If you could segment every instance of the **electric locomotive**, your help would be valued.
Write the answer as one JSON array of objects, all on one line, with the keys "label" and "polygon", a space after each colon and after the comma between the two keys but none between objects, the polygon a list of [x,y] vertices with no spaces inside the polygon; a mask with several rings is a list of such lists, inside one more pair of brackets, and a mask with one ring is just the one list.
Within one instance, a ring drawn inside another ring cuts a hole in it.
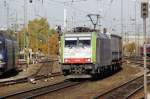
[{"label": "electric locomotive", "polygon": [[6,72],[13,69],[16,69],[17,65],[17,58],[18,48],[18,44],[15,38],[8,35],[7,34],[6,32],[2,31],[0,31],[0,75],[1,75]]},{"label": "electric locomotive", "polygon": [[64,75],[65,76],[68,78],[93,78],[101,76],[105,73],[108,73],[113,72],[117,70],[121,67],[122,55],[122,39],[120,36],[116,35],[110,35],[105,33],[95,32],[89,31],[91,32],[83,31],[76,31],[74,32],[70,32],[64,33],[61,37],[60,55],[61,57],[60,64],[61,62],[61,68]]}]

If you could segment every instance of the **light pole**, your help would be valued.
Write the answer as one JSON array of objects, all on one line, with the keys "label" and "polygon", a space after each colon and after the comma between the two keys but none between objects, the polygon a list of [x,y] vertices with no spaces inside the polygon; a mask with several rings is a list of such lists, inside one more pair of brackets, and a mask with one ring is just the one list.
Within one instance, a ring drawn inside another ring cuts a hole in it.
[{"label": "light pole", "polygon": [[136,22],[136,1],[138,0],[135,0],[135,6],[134,4],[135,10],[135,61],[136,59],[137,52],[137,48],[136,35],[136,27],[137,29]]},{"label": "light pole", "polygon": [[138,35],[137,33],[138,37],[138,40],[137,38],[138,42],[136,43],[138,43],[137,46],[137,52],[139,57],[140,55],[140,49],[139,38],[140,34],[139,36],[140,30],[140,24],[138,24],[137,27],[137,31]]},{"label": "light pole", "polygon": [[27,4],[26,0],[24,0],[24,29],[25,27],[24,36],[24,48],[26,48],[26,33],[27,29],[26,31],[27,26],[26,28],[27,24],[26,26],[27,20]]},{"label": "light pole", "polygon": [[121,35],[123,38],[123,0],[121,0]]},{"label": "light pole", "polygon": [[64,2],[64,30],[66,33],[67,29],[67,10]]},{"label": "light pole", "polygon": [[147,61],[146,63],[147,59],[147,55],[146,50],[147,40],[146,35],[147,37],[146,26],[146,19],[147,19],[149,15],[148,16],[149,13],[148,8],[149,10],[149,5],[148,0],[144,0],[146,1],[141,2],[141,17],[143,20],[143,25],[144,39],[144,45],[143,43],[144,47],[144,52],[143,50],[144,54],[144,89],[145,99],[147,99]]},{"label": "light pole", "polygon": [[[123,0],[121,0],[121,36],[123,39]],[[122,45],[121,51],[124,52],[123,47]],[[123,53],[121,56],[123,57]],[[119,50],[119,49],[118,48],[118,50]],[[119,58],[119,55],[118,56]]]},{"label": "light pole", "polygon": [[[29,55],[29,41],[28,32],[28,28],[27,15],[27,9],[28,11],[27,2],[28,4],[27,0],[24,0],[24,26],[25,30],[24,35],[24,49],[26,49],[26,53],[27,63],[27,68],[29,65],[30,58]],[[24,57],[25,57],[25,56],[24,55]]]},{"label": "light pole", "polygon": [[6,11],[7,15],[6,19],[7,21],[7,30],[9,30],[9,5],[5,0],[4,3],[4,7],[6,7]]}]

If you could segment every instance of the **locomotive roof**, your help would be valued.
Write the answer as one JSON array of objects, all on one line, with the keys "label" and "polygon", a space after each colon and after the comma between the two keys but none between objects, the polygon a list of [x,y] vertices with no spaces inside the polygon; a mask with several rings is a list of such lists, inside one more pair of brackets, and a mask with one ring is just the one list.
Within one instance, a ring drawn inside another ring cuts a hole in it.
[{"label": "locomotive roof", "polygon": [[[65,37],[69,37],[82,36],[80,37],[85,36],[91,36],[93,32],[68,32],[64,34]],[[105,34],[103,33],[97,32],[97,35],[98,33],[100,37],[102,37],[107,35],[109,34]],[[111,37],[116,37],[122,39],[122,37],[118,35],[114,34],[111,34]]]},{"label": "locomotive roof", "polygon": [[85,36],[91,36],[92,32],[68,32],[63,35],[66,37],[71,37],[82,36],[80,37]]},{"label": "locomotive roof", "polygon": [[116,37],[122,39],[122,37],[118,35],[114,34],[111,34],[111,36]]}]

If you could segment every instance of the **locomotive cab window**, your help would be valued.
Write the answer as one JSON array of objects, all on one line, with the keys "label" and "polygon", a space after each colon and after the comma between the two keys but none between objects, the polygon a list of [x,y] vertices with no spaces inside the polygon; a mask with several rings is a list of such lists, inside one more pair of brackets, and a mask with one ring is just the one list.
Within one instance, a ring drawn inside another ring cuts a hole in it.
[{"label": "locomotive cab window", "polygon": [[65,47],[73,47],[77,46],[77,38],[66,38],[65,41]]},{"label": "locomotive cab window", "polygon": [[72,47],[70,48],[75,47],[89,47],[91,45],[91,41],[90,38],[85,38],[87,37],[81,38],[77,37],[79,38],[65,38],[65,47]]},{"label": "locomotive cab window", "polygon": [[79,38],[79,41],[78,46],[81,47],[89,47],[91,45],[91,41],[90,38]]}]

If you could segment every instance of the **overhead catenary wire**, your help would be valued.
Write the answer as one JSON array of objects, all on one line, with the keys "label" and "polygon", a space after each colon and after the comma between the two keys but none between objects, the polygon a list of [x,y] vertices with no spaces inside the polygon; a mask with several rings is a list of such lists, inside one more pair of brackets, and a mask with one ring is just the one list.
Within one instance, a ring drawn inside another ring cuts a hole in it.
[{"label": "overhead catenary wire", "polygon": [[[56,0],[45,0],[42,2],[48,2],[46,3],[53,4],[51,3],[54,2],[52,3],[59,4],[63,5],[68,3],[72,3],[76,2],[76,3],[80,2],[84,2],[89,0],[68,0],[62,1]],[[79,9],[75,7],[72,7],[72,6],[68,4],[69,5],[65,5],[77,11],[79,11],[85,14],[89,13],[89,12]],[[17,1],[15,3],[19,5],[21,2],[19,0],[15,0]],[[51,1],[53,2],[49,2]],[[22,4],[21,6],[23,6]],[[58,5],[58,6],[59,6],[60,5]]]},{"label": "overhead catenary wire", "polygon": [[49,0],[55,2],[62,4],[67,3],[72,3],[77,2],[88,1],[86,0],[71,0],[65,1],[67,0],[63,1],[53,0]]},{"label": "overhead catenary wire", "polygon": [[[82,17],[83,19],[84,20],[85,20],[84,17],[86,18],[85,16],[91,11],[87,11],[86,9],[80,9],[79,7],[73,6],[71,6],[75,4],[75,3],[79,4],[81,1],[84,5],[84,1],[86,4],[87,1],[91,1],[89,0],[43,0],[44,3],[45,3],[45,5],[51,4],[50,5],[52,6],[48,6],[46,7],[59,6],[57,7],[62,6],[63,8],[64,5],[69,8],[71,8],[72,11],[73,9],[76,14],[76,16],[82,16],[84,16]],[[106,0],[110,2],[105,2],[107,3],[103,5],[105,5],[108,4],[106,5],[110,5],[115,1],[113,0]],[[20,4],[21,7],[23,5],[21,4],[22,2],[18,0],[14,0],[17,2],[13,2],[18,5]],[[106,12],[106,10],[103,12],[107,13],[104,15],[106,16],[108,12],[107,11],[109,11],[110,7],[109,10],[108,8]],[[37,0],[32,0],[34,1],[38,2],[36,1],[42,1],[42,0],[39,0],[35,1]],[[78,18],[79,17],[76,17],[76,23],[78,19]],[[58,23],[59,20],[56,19]],[[103,0],[98,0],[101,1],[105,1]],[[36,17],[36,16],[37,15],[33,16]],[[72,13],[71,10],[70,12]],[[73,14],[72,16],[74,17]],[[80,22],[79,20],[78,22]]]},{"label": "overhead catenary wire", "polygon": [[[64,6],[64,5],[73,9],[77,11],[79,11],[85,14],[89,13],[89,12],[82,10],[78,8],[72,6],[68,4],[67,6],[67,2],[65,2],[54,0],[52,0],[48,1],[50,0],[44,2],[51,4],[53,3],[49,1],[52,1],[59,6],[60,5]],[[80,2],[82,1],[86,1],[84,0],[80,0]],[[79,3],[79,0],[78,1]],[[75,1],[74,0],[74,2],[75,2]]]}]

